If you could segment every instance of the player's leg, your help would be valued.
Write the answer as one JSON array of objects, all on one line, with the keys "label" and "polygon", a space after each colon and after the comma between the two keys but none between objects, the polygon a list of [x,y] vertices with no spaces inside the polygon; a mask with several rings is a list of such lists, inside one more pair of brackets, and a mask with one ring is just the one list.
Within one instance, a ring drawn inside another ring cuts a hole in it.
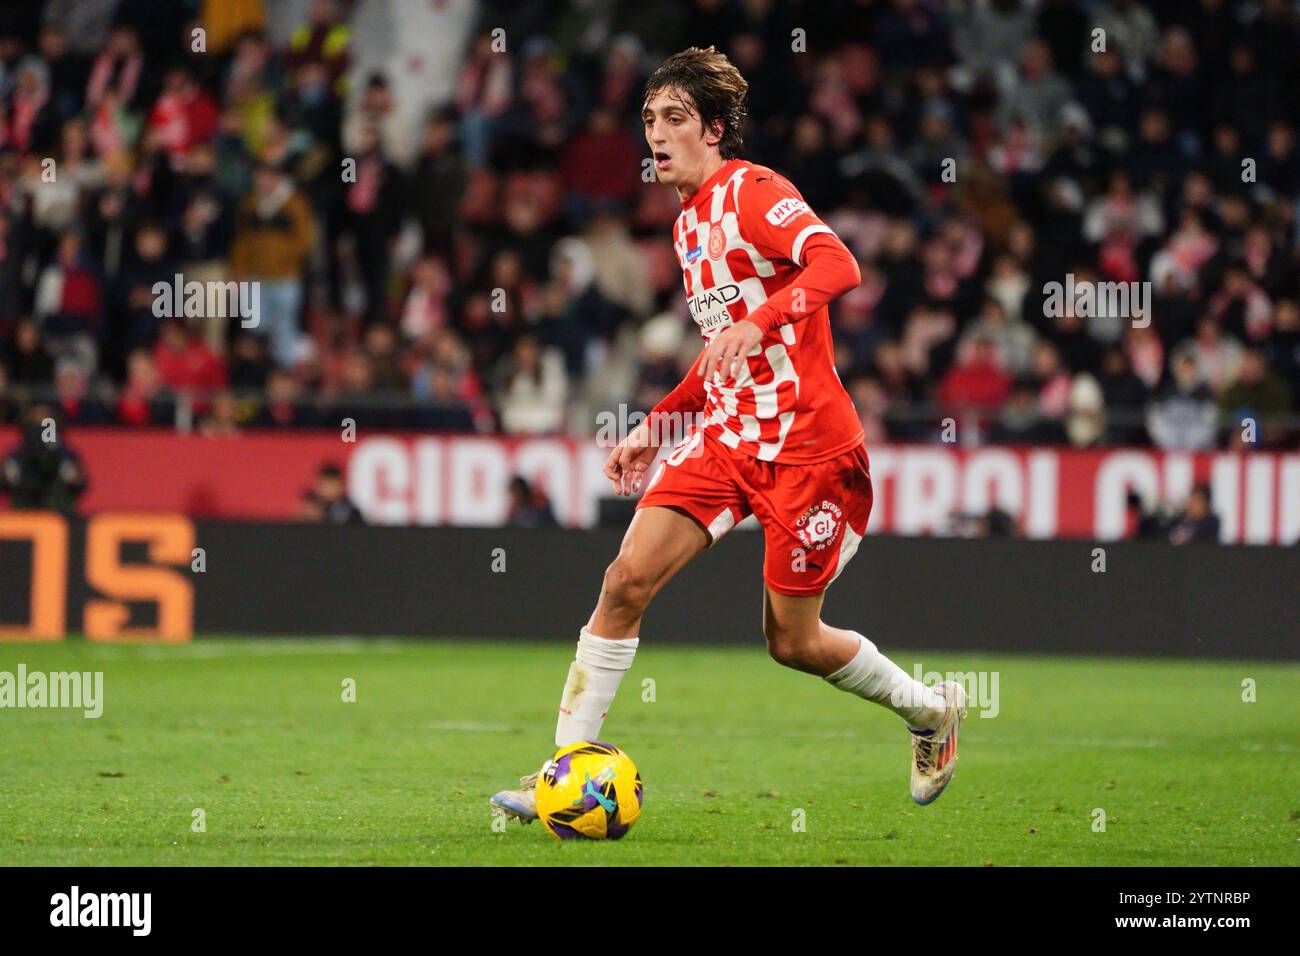
[{"label": "player's leg", "polygon": [[587,627],[594,632],[612,638],[636,637],[639,633],[642,614],[650,601],[675,574],[712,542],[708,533],[695,519],[672,507],[654,506],[637,509],[622,542],[619,553],[606,570],[599,599]]},{"label": "player's leg", "polygon": [[561,698],[555,741],[557,747],[584,740],[596,739],[624,674],[630,668],[639,642],[641,618],[650,601],[680,569],[710,544],[709,536],[696,520],[670,507],[657,506],[638,509],[625,535],[618,555],[605,571],[598,603],[587,625],[580,632],[577,650]]},{"label": "player's leg", "polygon": [[784,594],[765,588],[764,632],[772,658],[787,666],[820,676],[838,688],[890,709],[907,723],[913,746],[910,792],[915,802],[924,805],[934,801],[950,781],[956,768],[958,729],[966,714],[965,692],[959,683],[950,681],[931,688],[914,679],[879,651],[875,644],[859,633],[829,626],[819,619],[823,595],[793,596]]},{"label": "player's leg", "polygon": [[866,451],[861,447],[839,458],[798,469],[771,465],[753,469],[750,503],[763,526],[766,538],[764,629],[771,655],[782,664],[823,677],[835,687],[890,709],[907,723],[913,743],[912,798],[922,805],[933,801],[943,790],[955,771],[958,726],[966,714],[964,689],[953,681],[929,688],[885,657],[873,642],[857,632],[828,626],[820,618],[824,592],[854,555],[865,532],[873,499]]},{"label": "player's leg", "polygon": [[769,584],[764,593],[764,633],[770,655],[785,666],[822,677],[841,689],[885,707],[904,719],[911,729],[935,729],[942,723],[947,706],[942,693],[917,681],[880,652],[872,642],[859,633],[831,626],[819,618],[825,594],[791,595],[776,592]]},{"label": "player's leg", "polygon": [[624,673],[631,665],[639,639],[641,617],[650,601],[679,570],[748,513],[725,451],[698,431],[684,439],[661,462],[650,479],[617,555],[606,571],[597,605],[586,627],[580,632],[577,653],[562,695],[555,739],[556,747],[596,738]]},{"label": "player's leg", "polygon": [[[639,641],[640,620],[648,603],[682,567],[748,514],[728,463],[698,433],[682,442],[658,467],[645,492],[616,557],[606,571],[595,611],[580,633],[576,654],[562,692],[555,736],[556,747],[597,738],[621,680],[632,664]],[[498,792],[490,800],[496,811],[529,822],[536,817],[534,793],[537,773],[522,777],[519,789]]]}]

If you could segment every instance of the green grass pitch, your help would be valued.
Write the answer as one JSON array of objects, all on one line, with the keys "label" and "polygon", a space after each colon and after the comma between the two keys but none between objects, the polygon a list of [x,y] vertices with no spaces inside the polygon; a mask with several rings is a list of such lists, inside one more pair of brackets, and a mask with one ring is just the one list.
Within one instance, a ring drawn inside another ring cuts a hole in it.
[{"label": "green grass pitch", "polygon": [[[645,640],[601,734],[634,757],[647,787],[644,814],[625,840],[606,843],[558,842],[537,825],[494,831],[486,798],[549,756],[557,701],[574,645],[567,639],[544,645],[471,641],[199,639],[186,646],[0,643],[0,671],[103,671],[105,712],[97,721],[70,710],[0,710],[0,865],[588,864],[1293,865],[1300,861],[1300,791],[1297,786],[1300,667],[1287,664],[1132,661],[908,652],[882,646],[904,669],[997,671],[1000,714],[966,721],[956,779],[934,806],[918,808],[908,797],[909,742],[902,723],[886,711],[770,661],[761,649],[666,648]],[[1243,679],[1255,680],[1257,702],[1242,702]],[[356,702],[341,700],[346,678],[356,680]],[[206,830],[193,830],[194,809],[204,810]],[[1105,832],[1094,830],[1095,809],[1105,811]]]}]

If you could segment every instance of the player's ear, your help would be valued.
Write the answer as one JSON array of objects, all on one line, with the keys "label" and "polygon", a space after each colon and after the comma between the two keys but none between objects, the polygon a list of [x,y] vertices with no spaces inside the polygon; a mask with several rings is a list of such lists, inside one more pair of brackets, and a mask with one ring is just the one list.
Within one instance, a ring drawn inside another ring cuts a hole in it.
[{"label": "player's ear", "polygon": [[725,122],[721,119],[715,119],[708,126],[705,131],[705,141],[707,146],[717,146],[721,141],[725,134]]}]

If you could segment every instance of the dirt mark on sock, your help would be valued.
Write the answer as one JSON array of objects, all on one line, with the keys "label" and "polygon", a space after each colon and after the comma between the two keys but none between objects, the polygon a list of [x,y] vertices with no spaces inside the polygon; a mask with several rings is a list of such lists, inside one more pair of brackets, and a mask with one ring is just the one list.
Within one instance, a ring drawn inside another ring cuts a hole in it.
[{"label": "dirt mark on sock", "polygon": [[590,675],[575,661],[571,665],[565,690],[562,706],[571,712],[576,709],[575,704],[587,687]]}]

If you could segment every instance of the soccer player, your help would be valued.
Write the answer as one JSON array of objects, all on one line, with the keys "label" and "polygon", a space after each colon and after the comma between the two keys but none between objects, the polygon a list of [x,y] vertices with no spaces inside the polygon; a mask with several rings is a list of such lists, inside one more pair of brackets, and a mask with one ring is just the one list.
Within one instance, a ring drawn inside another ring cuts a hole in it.
[{"label": "soccer player", "polygon": [[[596,609],[581,633],[560,702],[556,747],[596,738],[638,646],[642,615],[652,598],[681,568],[753,513],[765,533],[763,630],[771,657],[786,666],[822,677],[835,687],[890,709],[906,722],[912,741],[911,796],[921,805],[936,799],[954,775],[958,730],[966,712],[965,690],[955,681],[929,687],[913,679],[856,631],[833,627],[819,619],[825,590],[851,559],[865,533],[873,496],[861,421],[834,368],[828,303],[859,285],[860,273],[853,255],[780,174],[740,158],[747,83],[727,57],[711,48],[691,48],[672,56],[647,80],[642,117],[658,180],[677,189],[682,208],[673,236],[691,314],[706,344],[688,375],[609,456],[604,469],[618,495],[644,492],[616,557],[606,572]],[[536,772],[491,798],[494,811],[529,822],[535,817]],[[701,412],[700,423],[664,459],[647,483],[664,419]]]}]

